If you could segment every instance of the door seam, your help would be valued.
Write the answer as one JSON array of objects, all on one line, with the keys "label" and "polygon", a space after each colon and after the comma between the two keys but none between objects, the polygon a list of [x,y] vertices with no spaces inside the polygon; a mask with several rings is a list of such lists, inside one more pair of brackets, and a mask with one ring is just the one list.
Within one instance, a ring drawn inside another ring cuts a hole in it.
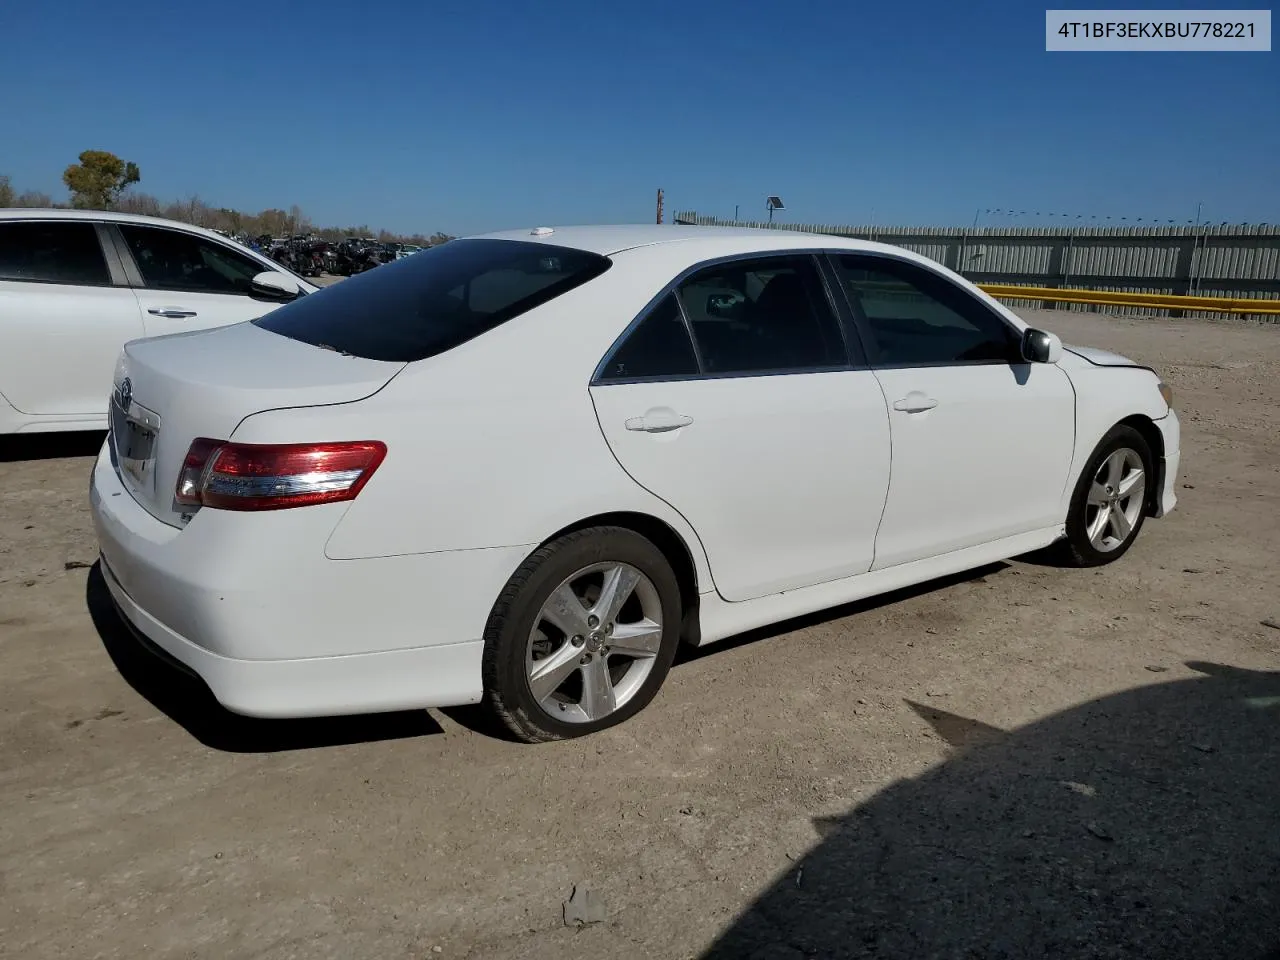
[{"label": "door seam", "polygon": [[867,573],[875,570],[878,557],[878,541],[892,491],[894,476],[894,439],[893,418],[889,400],[884,385],[875,369],[871,369],[884,404],[889,442],[889,454],[888,477],[880,514],[872,546],[872,561]]}]

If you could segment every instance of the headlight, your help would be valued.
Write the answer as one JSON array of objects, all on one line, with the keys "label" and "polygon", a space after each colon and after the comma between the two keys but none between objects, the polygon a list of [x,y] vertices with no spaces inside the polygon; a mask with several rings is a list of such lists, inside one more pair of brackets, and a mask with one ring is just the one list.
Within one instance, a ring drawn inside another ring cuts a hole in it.
[{"label": "headlight", "polygon": [[1165,401],[1167,406],[1172,408],[1173,402],[1173,394],[1170,386],[1163,382],[1158,382],[1158,390]]}]

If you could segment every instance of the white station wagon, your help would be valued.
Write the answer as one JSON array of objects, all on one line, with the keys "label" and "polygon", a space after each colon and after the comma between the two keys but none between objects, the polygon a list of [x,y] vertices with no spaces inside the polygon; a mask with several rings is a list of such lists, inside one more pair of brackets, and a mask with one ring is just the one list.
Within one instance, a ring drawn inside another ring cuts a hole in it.
[{"label": "white station wagon", "polygon": [[111,432],[92,473],[91,496],[107,587],[136,633],[198,674],[231,711],[279,718],[486,702],[518,737],[532,742],[590,733],[626,719],[654,698],[680,643],[707,644],[753,628],[1053,545],[1073,565],[1103,564],[1123,556],[1147,518],[1174,507],[1180,430],[1168,390],[1152,370],[1103,351],[1065,347],[938,263],[888,245],[770,230],[625,226],[537,229],[456,240],[315,293],[244,325],[128,343],[117,363]]},{"label": "white station wagon", "polygon": [[210,230],[162,219],[108,212],[70,210],[0,209],[0,433],[106,429],[112,368],[123,344],[134,339],[247,321],[316,288],[277,263]]}]

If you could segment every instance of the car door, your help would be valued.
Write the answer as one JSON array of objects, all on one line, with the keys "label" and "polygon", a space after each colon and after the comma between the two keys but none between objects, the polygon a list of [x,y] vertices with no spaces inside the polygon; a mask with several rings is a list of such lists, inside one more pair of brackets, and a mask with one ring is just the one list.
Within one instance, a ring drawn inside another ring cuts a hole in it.
[{"label": "car door", "polygon": [[874,538],[888,486],[889,436],[886,408],[878,383],[857,354],[851,356],[815,257],[802,253],[707,264],[674,285],[641,314],[600,365],[590,389],[601,428],[618,461],[636,482],[667,502],[691,523],[707,554],[715,586],[725,600],[742,601],[866,572],[872,563]]},{"label": "car door", "polygon": [[39,416],[105,418],[115,360],[124,342],[145,334],[137,303],[112,248],[102,246],[102,227],[87,219],[0,220],[0,396],[21,413]]},{"label": "car door", "polygon": [[1030,364],[1020,357],[1020,331],[980,299],[940,272],[900,257],[860,254],[832,254],[830,261],[852,308],[871,363],[889,404],[892,444],[891,484],[876,542],[874,569],[934,556],[1061,523],[1060,504],[1074,445],[1075,402],[1069,377],[1055,364]]},{"label": "car door", "polygon": [[126,265],[136,268],[137,297],[148,336],[221,326],[254,319],[275,308],[280,303],[254,296],[251,287],[253,276],[273,268],[226,245],[193,233],[167,227],[119,222],[116,226],[130,258]]}]

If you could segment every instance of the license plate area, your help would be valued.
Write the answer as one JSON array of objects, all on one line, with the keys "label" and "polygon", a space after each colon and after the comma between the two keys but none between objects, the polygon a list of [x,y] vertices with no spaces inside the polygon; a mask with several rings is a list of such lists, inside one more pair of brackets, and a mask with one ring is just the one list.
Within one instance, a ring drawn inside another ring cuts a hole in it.
[{"label": "license plate area", "polygon": [[154,492],[157,438],[160,428],[160,416],[154,412],[131,400],[126,408],[115,395],[111,400],[111,430],[112,444],[122,476],[130,485],[148,492]]}]

